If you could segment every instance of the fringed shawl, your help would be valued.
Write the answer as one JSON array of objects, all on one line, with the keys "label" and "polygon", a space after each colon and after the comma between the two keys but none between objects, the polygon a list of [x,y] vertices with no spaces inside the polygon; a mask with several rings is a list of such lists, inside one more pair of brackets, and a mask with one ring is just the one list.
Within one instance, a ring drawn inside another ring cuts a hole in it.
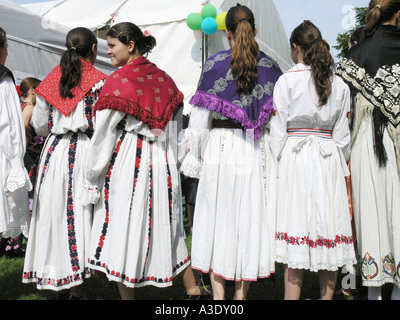
[{"label": "fringed shawl", "polygon": [[258,80],[254,87],[252,93],[239,96],[237,92],[237,85],[231,69],[231,64],[232,50],[219,52],[219,53],[209,58],[205,64],[203,70],[196,93],[190,100],[190,104],[216,112],[228,118],[238,124],[250,135],[256,140],[260,138],[264,125],[269,121],[270,117],[274,110],[272,97],[274,86],[282,72],[276,62],[261,52],[258,59]]},{"label": "fringed shawl", "polygon": [[[395,26],[387,25],[379,27],[373,36],[365,38],[358,44],[350,49],[343,60],[338,67],[337,72],[350,87],[353,97],[360,93],[372,106],[371,114],[372,112],[375,136],[374,141],[375,152],[381,166],[385,166],[387,161],[387,155],[383,143],[384,128],[387,128],[389,133],[395,144],[399,171],[400,173],[400,55],[400,32]],[[355,137],[362,117],[363,112],[358,104],[354,104],[352,110],[352,136]]]},{"label": "fringed shawl", "polygon": [[114,72],[107,80],[103,88],[98,101],[95,106],[95,110],[113,109],[133,116],[146,124],[152,129],[157,129],[164,130],[174,113],[183,102],[184,96],[178,89],[171,77],[144,57],[141,57],[129,62],[120,69]]},{"label": "fringed shawl", "polygon": [[63,98],[60,94],[60,80],[62,75],[60,66],[55,67],[52,71],[40,84],[36,89],[35,92],[45,99],[49,103],[55,108],[60,111],[63,115],[68,116],[71,112],[94,85],[100,81],[106,79],[107,75],[96,69],[93,65],[81,59],[82,67],[82,77],[80,85],[77,86],[71,90],[74,98]]}]

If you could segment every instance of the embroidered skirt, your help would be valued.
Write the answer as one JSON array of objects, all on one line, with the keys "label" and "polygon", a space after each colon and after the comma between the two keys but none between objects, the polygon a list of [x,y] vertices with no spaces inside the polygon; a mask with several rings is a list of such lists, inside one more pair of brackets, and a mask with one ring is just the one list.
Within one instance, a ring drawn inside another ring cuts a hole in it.
[{"label": "embroidered skirt", "polygon": [[279,161],[278,195],[277,206],[276,255],[277,262],[287,264],[289,268],[305,269],[313,271],[324,270],[334,271],[343,266],[351,266],[356,263],[347,192],[342,159],[337,147],[328,132],[314,133],[316,132],[302,132],[290,132]]},{"label": "embroidered skirt", "polygon": [[87,265],[86,250],[89,243],[92,220],[92,206],[80,206],[79,198],[85,178],[84,172],[86,155],[90,140],[87,135],[81,132],[75,133],[71,132],[64,135],[50,135],[46,142],[39,162],[37,180],[35,187],[31,224],[24,265],[23,278],[24,283],[36,282],[37,289],[48,289],[56,291],[73,287],[82,284],[83,280],[90,275]]},{"label": "embroidered skirt", "polygon": [[168,155],[165,142],[157,142],[151,141],[133,131],[120,130],[120,135],[107,170],[101,180],[101,196],[99,202],[95,205],[93,226],[88,261],[92,269],[103,272],[110,280],[122,283],[129,287],[142,287],[148,285],[159,287],[171,286],[173,278],[190,264],[190,260],[181,230],[179,226],[179,178],[176,164]]},{"label": "embroidered skirt", "polygon": [[381,286],[386,283],[393,283],[400,287],[400,187],[400,180],[396,164],[396,156],[393,142],[386,130],[383,140],[388,159],[386,167],[380,167],[375,156],[373,125],[371,115],[365,113],[352,147],[351,162],[354,218],[356,225],[357,241],[363,285],[372,287]]}]

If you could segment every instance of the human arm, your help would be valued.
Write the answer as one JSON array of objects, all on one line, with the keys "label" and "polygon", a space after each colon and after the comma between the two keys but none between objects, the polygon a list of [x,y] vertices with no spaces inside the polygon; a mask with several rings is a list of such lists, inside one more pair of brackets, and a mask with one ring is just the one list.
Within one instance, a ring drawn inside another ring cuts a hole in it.
[{"label": "human arm", "polygon": [[0,146],[1,150],[11,165],[11,170],[8,175],[6,185],[6,190],[12,192],[25,186],[26,186],[29,191],[32,187],[29,177],[24,166],[23,159],[25,154],[26,146],[25,130],[23,122],[21,109],[17,92],[14,83],[10,77],[5,77],[0,86]]},{"label": "human arm", "polygon": [[41,136],[44,137],[48,136],[50,132],[48,126],[49,117],[50,111],[50,106],[48,102],[43,98],[39,95],[37,95],[36,98],[36,104],[34,108],[32,113],[31,124],[35,130],[36,133]]},{"label": "human arm", "polygon": [[31,104],[27,104],[24,108],[22,112],[23,119],[26,135],[26,144],[29,145],[31,141],[32,138],[30,132],[30,122],[32,117],[33,109],[33,105]]},{"label": "human arm", "polygon": [[96,112],[96,125],[95,132],[91,140],[87,154],[86,169],[86,179],[82,201],[84,205],[90,203],[97,203],[100,197],[100,190],[99,179],[106,170],[116,143],[118,133],[117,126],[125,116],[125,114],[121,112],[107,109]]},{"label": "human arm", "polygon": [[278,172],[278,164],[280,155],[283,148],[286,142],[287,138],[287,126],[289,113],[289,109],[290,103],[288,99],[286,83],[284,79],[280,79],[277,83],[274,90],[273,97],[275,112],[274,116],[270,122],[270,147],[273,158],[277,172]]},{"label": "human arm", "polygon": [[195,178],[199,178],[202,166],[202,159],[203,151],[208,141],[209,131],[211,130],[213,117],[212,116],[213,112],[212,111],[194,106],[192,106],[188,129],[189,151],[185,159],[182,164],[181,169],[183,174],[189,177]]},{"label": "human arm", "polygon": [[350,90],[347,85],[343,84],[342,98],[340,99],[341,103],[338,120],[336,122],[332,130],[332,138],[335,142],[337,146],[342,159],[342,165],[346,176],[349,175],[347,163],[350,161],[350,140],[351,138],[349,121],[348,117],[350,112]]}]

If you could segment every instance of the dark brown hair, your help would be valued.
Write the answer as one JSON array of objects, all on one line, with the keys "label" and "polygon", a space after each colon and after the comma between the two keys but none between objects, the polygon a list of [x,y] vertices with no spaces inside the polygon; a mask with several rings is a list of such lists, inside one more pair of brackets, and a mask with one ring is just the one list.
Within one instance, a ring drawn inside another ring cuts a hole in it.
[{"label": "dark brown hair", "polygon": [[136,52],[143,56],[147,56],[156,45],[156,40],[152,35],[145,36],[139,27],[132,23],[128,22],[124,22],[113,25],[106,35],[112,38],[117,38],[121,42],[127,46],[132,40],[135,45],[132,54],[136,54]]},{"label": "dark brown hair", "polygon": [[72,89],[80,85],[82,78],[82,67],[81,58],[87,58],[94,54],[92,50],[93,45],[98,42],[93,32],[86,28],[78,27],[68,32],[66,39],[66,45],[67,49],[61,57],[60,66],[62,74],[59,87],[61,98],[73,98]]},{"label": "dark brown hair", "polygon": [[6,37],[6,31],[0,27],[0,47],[3,48],[5,47]]},{"label": "dark brown hair", "polygon": [[[3,49],[5,48],[6,44],[7,37],[6,35],[6,31],[0,27],[0,48]],[[1,54],[0,52],[0,56],[1,58]]]},{"label": "dark brown hair", "polygon": [[310,21],[305,21],[293,30],[290,39],[290,44],[292,49],[294,48],[294,44],[301,47],[304,51],[303,59],[305,64],[311,66],[312,72],[315,82],[316,90],[319,97],[319,107],[326,104],[332,90],[332,86],[333,68],[335,65],[333,58],[330,52],[330,45],[324,40],[323,40],[319,29]]},{"label": "dark brown hair", "polygon": [[228,11],[225,22],[226,22],[226,27],[232,34],[234,38],[235,44],[232,50],[231,68],[236,81],[238,85],[237,91],[239,95],[251,93],[258,79],[257,68],[259,53],[259,47],[255,39],[255,20],[254,15],[248,7],[238,4]]},{"label": "dark brown hair", "polygon": [[373,35],[379,26],[383,23],[390,21],[393,17],[400,9],[400,0],[371,0],[368,8],[367,23],[363,34],[367,37]]},{"label": "dark brown hair", "polygon": [[349,41],[351,45],[354,45],[359,43],[364,37],[364,26],[357,28],[351,35]]},{"label": "dark brown hair", "polygon": [[[33,77],[28,77],[24,79],[23,79],[20,84],[20,89],[24,98],[26,98],[30,89],[31,88],[36,89],[37,87],[41,82],[42,81],[38,79]],[[36,98],[34,97],[32,103],[34,106],[36,103]]]}]

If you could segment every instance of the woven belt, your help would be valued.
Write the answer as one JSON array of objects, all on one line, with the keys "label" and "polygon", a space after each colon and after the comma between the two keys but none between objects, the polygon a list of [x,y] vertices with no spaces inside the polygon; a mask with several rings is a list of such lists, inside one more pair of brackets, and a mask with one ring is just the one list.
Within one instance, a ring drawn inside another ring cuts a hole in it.
[{"label": "woven belt", "polygon": [[213,122],[213,128],[227,128],[242,129],[242,127],[236,123],[230,120],[222,120],[214,119]]},{"label": "woven belt", "polygon": [[288,135],[292,137],[296,137],[303,138],[309,136],[317,136],[321,138],[328,139],[332,139],[332,130],[319,129],[315,128],[288,128],[287,131]]}]

